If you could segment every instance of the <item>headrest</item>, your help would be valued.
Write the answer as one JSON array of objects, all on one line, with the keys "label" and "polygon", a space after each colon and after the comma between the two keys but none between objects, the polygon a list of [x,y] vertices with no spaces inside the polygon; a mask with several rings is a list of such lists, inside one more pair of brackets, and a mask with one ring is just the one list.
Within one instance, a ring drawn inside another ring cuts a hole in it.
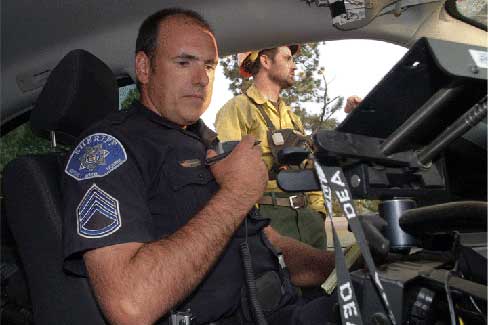
[{"label": "headrest", "polygon": [[73,144],[75,140],[83,130],[93,123],[103,118],[109,113],[118,110],[118,89],[116,79],[109,67],[96,57],[87,51],[78,49],[68,53],[52,71],[41,93],[31,114],[30,120],[33,131],[41,135],[51,131],[55,131],[57,141],[64,144]]}]

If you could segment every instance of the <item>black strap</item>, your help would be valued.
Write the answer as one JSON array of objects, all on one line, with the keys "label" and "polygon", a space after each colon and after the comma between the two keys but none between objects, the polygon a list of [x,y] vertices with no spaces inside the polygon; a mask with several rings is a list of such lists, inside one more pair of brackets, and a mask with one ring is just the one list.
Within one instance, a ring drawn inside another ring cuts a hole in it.
[{"label": "black strap", "polygon": [[273,131],[277,130],[276,129],[274,125],[267,114],[266,113],[263,106],[265,106],[263,104],[259,104],[252,98],[248,95],[246,93],[246,95],[251,102],[257,107],[265,122],[265,123],[269,130]]},{"label": "black strap", "polygon": [[[349,187],[346,181],[341,167],[328,167],[319,163],[315,159],[314,163],[324,196],[325,205],[328,210],[330,216],[333,220],[332,199],[332,192],[337,197],[341,209],[348,220],[351,229],[355,236],[368,269],[371,277],[386,310],[389,318],[392,324],[396,325],[396,321],[388,301],[386,294],[382,285],[368,246],[364,234],[363,230],[357,218],[356,212]],[[358,308],[353,289],[347,269],[344,256],[340,247],[340,243],[333,227],[334,242],[336,254],[336,261],[337,275],[339,287],[339,302],[342,310],[341,317],[344,325],[348,321],[353,320],[356,315],[352,311],[352,303]],[[340,289],[350,288],[350,294],[344,297]],[[360,314],[357,314],[359,320],[355,320],[358,325],[360,320]]]},{"label": "black strap", "polygon": [[332,194],[331,188],[327,179],[319,163],[315,162],[315,165],[323,193],[325,206],[328,211],[332,228],[335,254],[335,265],[338,284],[337,293],[339,303],[341,310],[340,314],[341,316],[342,324],[363,324],[356,297],[347,267],[343,251],[342,250],[340,241],[337,235],[333,221]]},{"label": "black strap", "polygon": [[[263,118],[268,129],[273,132],[277,130],[273,123],[272,122],[269,116],[265,111],[264,106],[263,104],[259,104],[252,98],[248,95],[246,93],[246,95],[249,99],[258,109]],[[290,112],[288,112],[290,117],[290,119],[293,125],[294,130],[298,131],[302,133],[302,131],[295,121],[293,117],[291,116]]]},{"label": "black strap", "polygon": [[256,104],[257,107],[261,115],[262,115],[269,130],[273,131],[277,130],[276,129],[274,125],[269,117],[270,116],[266,113],[262,104]]}]

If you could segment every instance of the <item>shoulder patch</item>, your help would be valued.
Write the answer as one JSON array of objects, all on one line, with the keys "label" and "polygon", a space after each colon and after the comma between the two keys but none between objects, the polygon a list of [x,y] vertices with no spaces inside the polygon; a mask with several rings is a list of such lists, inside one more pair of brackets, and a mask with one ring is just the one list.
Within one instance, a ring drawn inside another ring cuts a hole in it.
[{"label": "shoulder patch", "polygon": [[119,201],[101,189],[94,183],[88,190],[79,204],[76,212],[77,216],[77,231],[80,236],[87,238],[98,238],[107,236],[117,231],[121,226],[121,218],[119,210]]},{"label": "shoulder patch", "polygon": [[110,135],[103,133],[95,133],[84,138],[73,151],[69,159],[64,172],[79,181],[99,177],[104,177],[124,163],[127,159],[127,155],[123,146],[118,139]]}]

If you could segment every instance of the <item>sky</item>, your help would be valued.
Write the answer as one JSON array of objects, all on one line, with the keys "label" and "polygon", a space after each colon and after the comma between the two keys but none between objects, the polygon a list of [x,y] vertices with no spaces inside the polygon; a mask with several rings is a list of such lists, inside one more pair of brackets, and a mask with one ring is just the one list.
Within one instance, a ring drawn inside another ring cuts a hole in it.
[{"label": "sky", "polygon": [[[325,67],[325,75],[329,85],[329,97],[342,96],[347,97],[353,95],[357,95],[364,98],[383,77],[402,57],[406,53],[407,49],[403,47],[382,41],[362,40],[342,40],[328,42],[320,46],[320,65]],[[214,90],[211,103],[208,109],[204,114],[202,118],[209,127],[214,128],[215,116],[219,109],[233,96],[228,87],[229,82],[224,75],[220,64],[217,69],[214,85]],[[318,114],[320,110],[321,104],[302,103],[304,107],[310,112]],[[341,121],[345,118],[345,113],[341,110],[332,116]]]}]

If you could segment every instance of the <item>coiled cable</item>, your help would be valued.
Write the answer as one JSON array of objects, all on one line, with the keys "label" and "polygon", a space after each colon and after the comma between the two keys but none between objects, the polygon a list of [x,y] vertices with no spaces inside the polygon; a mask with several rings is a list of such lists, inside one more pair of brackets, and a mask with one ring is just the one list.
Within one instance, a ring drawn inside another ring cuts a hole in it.
[{"label": "coiled cable", "polygon": [[257,290],[254,273],[251,260],[251,256],[249,248],[247,241],[240,243],[240,251],[243,264],[246,283],[250,308],[253,315],[254,321],[259,325],[268,325],[266,320],[262,309],[257,298]]}]

